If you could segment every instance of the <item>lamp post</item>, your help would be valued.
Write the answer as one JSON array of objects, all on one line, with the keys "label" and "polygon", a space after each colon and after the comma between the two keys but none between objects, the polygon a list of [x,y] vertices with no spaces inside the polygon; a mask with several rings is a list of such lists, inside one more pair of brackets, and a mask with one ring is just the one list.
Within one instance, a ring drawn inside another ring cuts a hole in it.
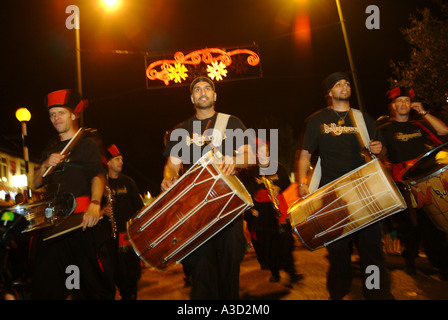
[{"label": "lamp post", "polygon": [[[83,97],[82,86],[81,64],[81,58],[80,37],[80,21],[79,12],[75,17],[75,33],[76,59],[77,81],[77,89],[80,96]],[[84,119],[83,112],[81,112],[80,118],[80,122],[81,128],[84,124]]]},{"label": "lamp post", "polygon": [[[81,56],[80,33],[80,17],[78,12],[75,16],[75,40],[76,60],[77,82],[77,88],[79,95],[83,98],[82,82],[81,61]],[[110,9],[117,7],[119,4],[118,0],[103,0],[103,4]],[[84,115],[81,111],[80,118],[80,126],[83,127],[84,125]]]},{"label": "lamp post", "polygon": [[340,0],[335,0],[341,25],[343,35],[346,48],[349,62],[351,71],[352,74],[355,87],[355,92],[356,92],[359,109],[364,112],[364,107],[363,105],[359,87],[359,83],[356,69],[355,68],[351,51],[346,28],[340,3]]},{"label": "lamp post", "polygon": [[27,180],[26,195],[26,199],[30,199],[29,177],[29,156],[27,142],[27,123],[31,118],[31,114],[28,109],[24,108],[21,108],[17,109],[15,114],[17,119],[21,122],[22,135],[23,151],[24,158],[25,164],[25,169]]}]

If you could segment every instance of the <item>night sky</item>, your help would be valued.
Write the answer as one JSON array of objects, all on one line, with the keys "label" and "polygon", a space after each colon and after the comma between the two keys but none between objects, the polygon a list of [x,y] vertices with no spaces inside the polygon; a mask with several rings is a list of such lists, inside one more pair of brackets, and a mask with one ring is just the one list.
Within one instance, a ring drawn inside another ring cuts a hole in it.
[{"label": "night sky", "polygon": [[[157,194],[162,177],[163,163],[163,137],[165,132],[194,113],[187,86],[172,88],[146,89],[144,53],[151,56],[172,55],[178,51],[185,53],[204,48],[231,48],[256,43],[260,50],[262,78],[216,83],[218,97],[216,110],[238,116],[249,127],[270,127],[288,131],[292,139],[297,139],[306,117],[325,105],[321,83],[325,76],[336,71],[351,71],[334,0],[125,0],[114,12],[106,12],[100,0],[71,1],[59,0],[1,1],[0,9],[1,61],[2,84],[0,88],[2,116],[0,122],[1,141],[6,141],[7,147],[21,153],[20,125],[15,117],[15,110],[20,107],[27,107],[32,115],[28,128],[30,154],[33,159],[38,159],[49,138],[55,134],[43,103],[45,95],[51,91],[68,88],[76,89],[75,31],[66,29],[65,22],[69,15],[64,12],[68,5],[77,5],[80,10],[81,55],[83,96],[91,101],[84,115],[84,125],[99,130],[106,144],[115,143],[124,156],[125,163],[124,172],[136,180],[142,192]],[[410,50],[400,30],[409,26],[409,14],[428,5],[428,1],[390,0],[340,0],[345,20],[365,110],[375,118],[386,113],[385,93],[389,87],[388,79],[392,76],[388,61],[407,60]],[[369,5],[377,5],[380,11],[380,30],[367,30],[365,23],[369,15],[364,12]],[[310,41],[297,40],[297,17],[309,17]],[[353,91],[352,106],[356,107],[357,101]],[[117,54],[114,50],[126,50],[128,54]]]}]

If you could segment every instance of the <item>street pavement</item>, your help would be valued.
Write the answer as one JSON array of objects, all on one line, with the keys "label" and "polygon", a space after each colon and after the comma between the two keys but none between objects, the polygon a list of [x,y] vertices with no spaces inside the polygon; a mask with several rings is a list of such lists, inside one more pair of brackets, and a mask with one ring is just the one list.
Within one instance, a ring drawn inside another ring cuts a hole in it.
[{"label": "street pavement", "polygon": [[[328,300],[328,293],[326,287],[326,274],[328,267],[327,252],[325,248],[310,252],[297,242],[294,252],[295,264],[298,272],[304,275],[303,280],[291,286],[287,273],[281,273],[281,280],[277,283],[269,282],[270,274],[269,270],[261,270],[253,249],[248,250],[241,265],[240,280],[240,299],[245,300]],[[404,270],[404,259],[398,254],[387,254],[386,259],[391,281],[391,290],[396,300],[448,300],[448,281],[442,281],[425,257],[418,257],[416,261],[417,269],[417,275],[409,276]],[[138,300],[189,300],[190,287],[185,285],[182,265],[178,264],[163,271],[152,268],[144,268],[139,285]],[[353,279],[351,292],[346,296],[344,300],[363,300],[359,263],[355,252],[352,259]]]}]

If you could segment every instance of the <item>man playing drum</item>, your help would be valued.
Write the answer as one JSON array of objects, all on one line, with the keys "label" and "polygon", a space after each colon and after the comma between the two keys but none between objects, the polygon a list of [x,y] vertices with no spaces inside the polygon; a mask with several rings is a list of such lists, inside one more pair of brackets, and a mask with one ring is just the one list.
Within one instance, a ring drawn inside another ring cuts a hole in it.
[{"label": "man playing drum", "polygon": [[[381,132],[382,142],[387,150],[387,159],[391,164],[392,176],[399,186],[401,191],[408,202],[408,209],[399,213],[391,218],[393,223],[397,224],[398,237],[404,248],[402,254],[406,263],[406,272],[410,274],[416,274],[415,260],[418,256],[420,237],[425,252],[433,266],[439,269],[442,278],[448,279],[448,247],[445,233],[437,229],[423,210],[414,210],[410,199],[411,195],[401,182],[404,173],[415,163],[418,158],[427,152],[427,145],[435,146],[443,144],[437,136],[443,136],[448,134],[448,128],[445,123],[424,109],[422,103],[412,101],[415,96],[414,90],[401,87],[396,87],[387,92],[390,103],[391,120],[377,129]],[[412,120],[412,109],[423,120]]]},{"label": "man playing drum", "polygon": [[[192,286],[191,299],[239,299],[239,278],[240,266],[246,250],[246,242],[243,231],[243,223],[242,216],[238,218],[185,258],[182,262],[186,272],[191,275]],[[208,148],[208,150],[218,146],[212,146],[211,142],[217,120],[217,112],[215,112],[215,104],[217,97],[214,84],[208,77],[198,77],[190,84],[191,99],[196,111],[195,115],[179,125],[172,131],[164,153],[167,159],[163,174],[162,190],[167,190],[177,181],[180,170],[183,166],[186,172],[190,166],[195,164]],[[235,168],[243,168],[255,163],[253,152],[248,142],[243,139],[234,139],[233,144],[223,142],[219,153],[222,153],[223,162],[219,165],[225,175],[233,175]],[[245,131],[245,126],[237,117],[229,116],[227,124],[227,129],[222,140],[231,139],[227,135],[229,129]]]},{"label": "man playing drum", "polygon": [[[350,114],[350,100],[351,94],[350,79],[348,75],[341,72],[337,72],[328,76],[324,81],[324,88],[329,106],[311,115],[307,120],[300,153],[296,167],[296,180],[299,184],[299,196],[304,196],[309,193],[307,175],[310,167],[312,154],[318,151],[321,162],[322,174],[319,187],[324,185],[363,165],[365,161],[361,154],[362,148],[358,139]],[[355,240],[357,245],[361,261],[361,274],[366,278],[366,267],[373,265],[380,270],[380,282],[379,289],[368,289],[363,281],[363,289],[366,299],[392,299],[388,274],[385,267],[385,259],[382,247],[382,231],[380,223],[373,223],[372,225],[327,245],[329,256],[329,269],[327,275],[327,287],[331,299],[343,299],[345,295],[349,293],[352,279],[351,264],[352,247]],[[362,114],[370,136],[374,137],[376,123],[368,114]],[[369,144],[371,153],[378,155],[383,151],[381,142],[372,140]]]},{"label": "man playing drum", "polygon": [[[50,141],[44,151],[39,169],[34,173],[33,187],[47,186],[47,191],[53,187],[59,192],[71,193],[76,199],[77,206],[73,214],[56,227],[60,229],[74,221],[79,228],[45,241],[39,239],[32,279],[33,299],[66,299],[69,295],[73,299],[115,299],[115,286],[113,280],[113,271],[107,244],[109,235],[104,233],[98,223],[101,217],[100,205],[105,185],[105,172],[101,159],[101,150],[98,139],[91,135],[83,134],[76,144],[67,153],[63,152],[79,131],[78,118],[86,103],[77,93],[71,90],[60,90],[48,94],[46,98],[46,105],[48,109],[50,120],[58,134],[55,138]],[[80,285],[67,286],[67,271],[74,266],[79,268]],[[56,228],[51,227],[45,230],[45,234]],[[51,168],[55,168],[53,172],[49,173]]]}]

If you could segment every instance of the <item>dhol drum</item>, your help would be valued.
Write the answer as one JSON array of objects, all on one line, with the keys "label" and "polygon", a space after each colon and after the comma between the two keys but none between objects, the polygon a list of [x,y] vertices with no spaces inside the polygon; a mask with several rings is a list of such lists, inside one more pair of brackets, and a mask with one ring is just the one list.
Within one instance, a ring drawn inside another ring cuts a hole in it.
[{"label": "dhol drum", "polygon": [[242,213],[253,206],[252,198],[243,185],[236,176],[225,176],[218,167],[213,152],[208,152],[180,178],[169,190],[164,192],[150,204],[139,212],[127,224],[127,229],[130,242],[138,256],[146,263],[151,266],[162,270],[183,259],[229,224]]},{"label": "dhol drum", "polygon": [[416,163],[407,170],[403,176],[403,182],[410,188],[418,208],[423,208],[437,228],[448,233],[448,144],[444,144],[429,151],[418,159]]},{"label": "dhol drum", "polygon": [[21,232],[27,232],[39,229],[57,226],[68,218],[75,211],[76,205],[76,200],[72,193],[64,193],[57,193],[46,196],[44,200],[28,203],[22,203],[6,209],[8,211],[24,216],[27,222],[27,227]]},{"label": "dhol drum", "polygon": [[289,209],[290,220],[293,228],[300,241],[310,250],[316,250],[353,233],[395,213],[406,208],[406,203],[392,179],[386,174],[382,165],[377,158],[326,185],[306,197],[294,203]]}]

